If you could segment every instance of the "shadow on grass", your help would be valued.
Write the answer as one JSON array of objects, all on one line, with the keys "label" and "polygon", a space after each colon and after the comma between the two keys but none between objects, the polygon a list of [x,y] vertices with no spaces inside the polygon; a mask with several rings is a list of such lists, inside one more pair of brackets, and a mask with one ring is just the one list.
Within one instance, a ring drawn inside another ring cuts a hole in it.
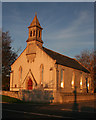
[{"label": "shadow on grass", "polygon": [[[84,114],[89,114],[90,115],[90,119],[92,119],[92,120],[96,120],[96,113],[95,113],[96,112],[96,109],[94,107],[84,106],[83,107],[82,106],[80,110],[81,110],[81,112],[83,112]],[[87,117],[87,115],[86,115],[86,118],[89,118],[89,117]],[[89,120],[89,119],[88,119]]]},{"label": "shadow on grass", "polygon": [[83,108],[82,106],[80,110],[83,112],[85,111],[85,112],[89,111],[87,112],[96,112],[96,109],[92,107],[87,106],[83,106]]},{"label": "shadow on grass", "polygon": [[34,102],[36,101],[32,102],[34,101],[30,102],[32,101],[28,102],[30,101],[26,102],[28,101],[23,101],[16,98],[11,97],[3,95],[2,96],[2,102],[11,103],[18,103],[23,104],[21,103],[26,104],[31,104],[44,105],[49,105],[51,103],[49,102],[45,103],[47,102],[43,103],[45,102]]},{"label": "shadow on grass", "polygon": [[19,100],[19,99],[7,96],[3,95],[2,96],[2,102],[13,103],[23,103],[23,101]]},{"label": "shadow on grass", "polygon": [[93,104],[92,102],[92,106],[87,106],[87,105],[80,108],[81,112],[85,112],[94,113],[95,116],[94,116],[96,119],[96,105],[95,107],[96,103],[96,101],[95,99]]},{"label": "shadow on grass", "polygon": [[[72,111],[75,112],[75,111],[79,113],[79,111],[81,115],[79,118],[78,115],[80,114],[76,115],[76,118],[85,119],[89,120],[90,119],[92,118],[92,120],[96,119],[96,105],[95,107],[96,103],[94,103],[94,106],[90,107],[91,106],[86,106],[88,103],[84,103],[87,104],[85,105],[84,106],[80,108],[80,111],[79,108],[79,104],[77,102],[77,93],[76,86],[73,93],[74,93],[74,102],[72,107]],[[95,100],[94,102],[96,102]],[[82,113],[83,114],[81,114],[81,113]],[[89,117],[89,115],[90,115],[90,116]]]}]

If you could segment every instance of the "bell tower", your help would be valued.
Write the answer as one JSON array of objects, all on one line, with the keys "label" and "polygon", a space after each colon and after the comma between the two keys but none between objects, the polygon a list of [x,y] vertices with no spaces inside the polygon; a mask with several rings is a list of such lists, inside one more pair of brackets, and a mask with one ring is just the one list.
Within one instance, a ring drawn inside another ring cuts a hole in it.
[{"label": "bell tower", "polygon": [[35,16],[32,22],[28,28],[29,30],[29,36],[26,42],[27,42],[27,44],[31,43],[35,43],[41,47],[42,47],[43,43],[42,38],[42,31],[43,29],[40,24],[37,17],[37,13],[35,13]]},{"label": "bell tower", "polygon": [[37,46],[42,47],[43,43],[42,38],[42,29],[44,28],[41,27],[39,22],[37,18],[37,13],[35,13],[35,16],[32,22],[28,28],[29,30],[29,36],[26,42],[27,42],[27,46],[26,53],[27,61],[30,62],[34,62],[34,61],[36,57],[36,52],[37,48],[36,45],[39,45]]}]

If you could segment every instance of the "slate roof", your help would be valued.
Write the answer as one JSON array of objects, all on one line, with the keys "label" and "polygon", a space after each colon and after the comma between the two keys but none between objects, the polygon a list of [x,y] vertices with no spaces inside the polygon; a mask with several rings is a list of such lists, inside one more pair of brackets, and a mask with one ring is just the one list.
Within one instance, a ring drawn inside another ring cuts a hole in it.
[{"label": "slate roof", "polygon": [[48,49],[44,47],[43,46],[43,50],[53,59],[56,60],[56,64],[58,64],[69,67],[79,70],[83,71],[87,73],[90,73],[87,69],[76,60],[72,58],[68,57],[58,53]]}]

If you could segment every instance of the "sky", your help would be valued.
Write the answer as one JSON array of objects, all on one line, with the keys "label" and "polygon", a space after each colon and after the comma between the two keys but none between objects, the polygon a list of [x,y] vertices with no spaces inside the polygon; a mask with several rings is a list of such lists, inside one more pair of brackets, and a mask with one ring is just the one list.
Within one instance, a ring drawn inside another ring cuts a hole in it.
[{"label": "sky", "polygon": [[0,1],[0,30],[2,27],[2,3]]},{"label": "sky", "polygon": [[95,2],[95,0],[0,0],[3,2]]},{"label": "sky", "polygon": [[12,39],[13,39],[12,46],[16,51],[20,48],[21,48],[21,50],[19,54],[24,50],[27,44],[26,41],[28,38],[28,27],[32,21],[35,15],[35,12],[37,12],[37,16],[40,23],[43,28],[42,39],[44,43],[43,46],[60,53],[66,55],[70,57],[74,57],[79,54],[80,54],[81,51],[86,49],[90,50],[94,48],[94,3],[90,2],[42,2],[3,2],[2,5],[2,28],[4,32],[9,31]]}]

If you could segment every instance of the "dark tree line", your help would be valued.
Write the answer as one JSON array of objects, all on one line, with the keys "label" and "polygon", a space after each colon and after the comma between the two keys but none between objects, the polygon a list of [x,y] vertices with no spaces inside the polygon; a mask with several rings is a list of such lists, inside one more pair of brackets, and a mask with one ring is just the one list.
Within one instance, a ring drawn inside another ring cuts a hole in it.
[{"label": "dark tree line", "polygon": [[17,54],[14,50],[11,45],[12,41],[11,37],[9,33],[10,32],[2,32],[2,90],[9,90],[10,86],[10,78],[11,64],[16,60]]}]

